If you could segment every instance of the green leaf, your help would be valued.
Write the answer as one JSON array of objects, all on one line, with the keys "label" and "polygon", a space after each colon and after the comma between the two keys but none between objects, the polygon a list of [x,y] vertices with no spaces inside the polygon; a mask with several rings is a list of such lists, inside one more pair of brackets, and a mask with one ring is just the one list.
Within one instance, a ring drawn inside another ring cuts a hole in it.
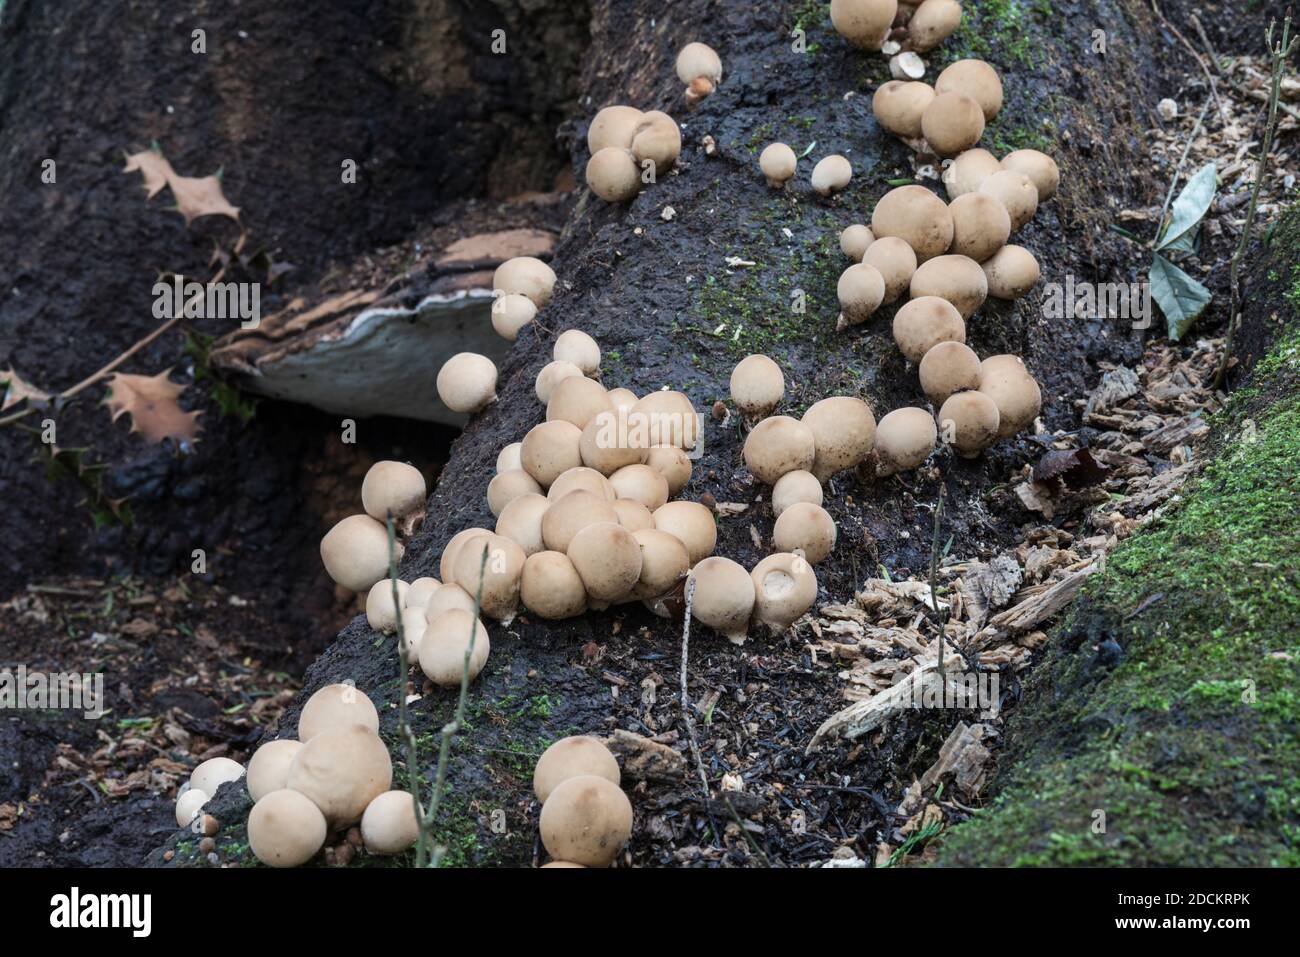
[{"label": "green leaf", "polygon": [[1212,298],[1210,291],[1195,279],[1157,253],[1151,266],[1150,277],[1152,296],[1166,317],[1168,334],[1172,340],[1179,341],[1191,325],[1201,314]]},{"label": "green leaf", "polygon": [[1217,178],[1215,163],[1206,164],[1191,177],[1173,203],[1171,219],[1156,245],[1157,249],[1172,248],[1185,251],[1190,250],[1192,236],[1210,207],[1215,197]]}]

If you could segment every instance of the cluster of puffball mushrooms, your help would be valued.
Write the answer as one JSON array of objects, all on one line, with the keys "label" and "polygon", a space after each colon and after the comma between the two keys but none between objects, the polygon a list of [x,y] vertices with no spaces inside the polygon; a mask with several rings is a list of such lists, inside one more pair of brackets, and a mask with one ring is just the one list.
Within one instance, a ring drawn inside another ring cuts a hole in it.
[{"label": "cluster of puffball mushrooms", "polygon": [[371,854],[389,855],[403,852],[415,843],[418,833],[412,796],[409,791],[392,790],[392,764],[387,748],[378,735],[379,719],[375,706],[365,694],[349,684],[332,684],[319,689],[308,699],[299,716],[296,739],[284,738],[263,743],[251,757],[247,769],[230,758],[216,757],[198,765],[177,797],[176,822],[210,835],[216,832],[216,823],[203,814],[203,807],[221,784],[243,779],[254,804],[246,824],[250,849],[260,862],[273,867],[293,867],[306,863],[320,851],[329,834],[359,825],[357,839]]},{"label": "cluster of puffball mushrooms", "polygon": [[[963,457],[972,457],[988,446],[1031,425],[1041,409],[1041,392],[1020,358],[1009,354],[980,360],[966,343],[966,323],[989,296],[1009,301],[1025,296],[1040,278],[1040,268],[1032,252],[1008,241],[1058,189],[1060,172],[1050,156],[1033,149],[1015,150],[1000,160],[977,145],[986,124],[1002,109],[1003,87],[995,68],[980,59],[961,59],[940,72],[933,87],[920,80],[926,65],[913,51],[928,51],[953,32],[961,20],[961,6],[953,0],[928,0],[914,8],[889,0],[834,0],[830,11],[835,29],[858,47],[892,54],[891,69],[896,78],[879,86],[872,99],[876,121],[923,156],[941,158],[948,204],[923,185],[904,185],[887,192],[874,207],[870,224],[852,224],[840,234],[840,249],[855,262],[842,273],[836,288],[841,309],[836,328],[842,330],[867,321],[879,307],[909,297],[893,314],[892,335],[905,358],[918,365],[922,389],[936,406],[946,441]],[[760,168],[769,185],[780,190],[795,175],[797,160],[789,145],[773,142],[760,154]],[[845,156],[833,155],[820,160],[812,172],[811,186],[821,196],[831,196],[847,187],[853,170]],[[907,408],[890,414],[905,417],[921,454],[924,410]]]},{"label": "cluster of puffball mushrooms", "polygon": [[[748,571],[716,550],[714,511],[700,502],[675,498],[689,482],[702,423],[686,394],[665,389],[641,395],[600,383],[601,348],[591,336],[573,328],[560,334],[534,385],[546,419],[500,451],[486,495],[496,526],[460,530],[445,544],[437,577],[390,582],[388,520],[394,522],[396,559],[425,515],[427,489],[420,471],[401,462],[377,462],[362,481],[362,513],[341,520],[321,541],[322,560],[334,582],[365,597],[367,623],[386,635],[401,630],[407,661],[440,687],[475,679],[487,663],[491,644],[480,616],[508,624],[522,609],[552,621],[637,600],[662,618],[680,614],[683,592],[692,617],[739,645],[754,624],[779,635],[809,610],[818,595],[813,566],[833,553],[838,529],[823,505],[823,487],[834,474],[854,468],[885,476],[920,467],[942,439],[966,458],[1032,424],[1041,407],[1040,388],[1016,355],[979,358],[965,343],[965,324],[988,297],[1024,297],[1040,276],[1034,256],[1008,240],[1057,189],[1060,174],[1050,156],[1020,149],[999,160],[975,144],[1002,104],[1002,86],[995,69],[981,60],[958,60],[927,86],[921,57],[957,29],[962,7],[954,0],[831,0],[831,23],[854,46],[890,55],[893,79],[876,90],[872,107],[878,122],[921,154],[945,159],[946,204],[923,185],[898,186],[877,202],[869,224],[850,225],[840,236],[841,249],[853,262],[839,279],[840,329],[864,323],[881,306],[909,296],[893,317],[893,337],[907,359],[918,364],[922,390],[939,409],[897,408],[876,422],[870,405],[855,396],[831,396],[814,403],[799,419],[775,413],[785,396],[784,374],[771,357],[750,354],[732,370],[729,393],[748,429],[742,456],[754,479],[771,487],[774,551]],[[372,853],[399,853],[414,844],[418,831],[410,793],[390,790],[392,770],[372,702],[348,685],[330,685],[311,696],[300,717],[297,740],[273,740],[255,752],[248,769],[250,846],[260,860],[278,867],[305,863],[331,832],[360,823],[360,838]],[[613,754],[595,737],[562,738],[544,752],[534,771],[541,837],[555,867],[608,867],[632,832],[632,813]],[[681,130],[668,114],[615,104],[598,111],[588,131],[587,185],[604,201],[627,202],[675,164],[681,152]],[[551,299],[556,273],[539,259],[520,257],[503,263],[494,274],[493,329],[511,342]],[[485,356],[460,352],[437,373],[438,396],[453,411],[474,414],[496,400],[497,369]],[[176,802],[178,824],[202,820],[202,806],[220,784],[244,775],[238,763],[221,757],[199,765]],[[714,92],[723,74],[718,53],[700,42],[683,48],[675,64],[690,108]],[[818,162],[811,175],[812,190],[828,198],[846,188],[853,174],[850,160],[835,154]],[[790,146],[773,142],[760,155],[760,169],[771,188],[784,188],[799,164]]]}]

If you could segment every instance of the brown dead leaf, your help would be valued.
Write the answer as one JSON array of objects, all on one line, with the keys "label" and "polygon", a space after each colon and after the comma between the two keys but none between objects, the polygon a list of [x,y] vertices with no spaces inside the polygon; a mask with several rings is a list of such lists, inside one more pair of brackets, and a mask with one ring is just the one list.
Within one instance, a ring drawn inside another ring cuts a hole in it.
[{"label": "brown dead leaf", "polygon": [[128,155],[124,173],[141,172],[148,198],[153,199],[165,186],[170,188],[177,205],[188,226],[194,219],[207,215],[224,215],[238,223],[240,209],[230,204],[224,196],[220,181],[216,175],[196,178],[180,176],[160,151],[151,149]]},{"label": "brown dead leaf", "polygon": [[39,401],[47,401],[51,395],[32,386],[20,377],[11,366],[8,370],[0,371],[0,381],[4,381],[6,385],[0,410],[7,410],[12,406],[24,400]]},{"label": "brown dead leaf", "polygon": [[198,411],[187,412],[182,410],[177,401],[186,387],[172,382],[168,378],[171,370],[167,369],[154,376],[145,376],[120,373],[114,373],[108,382],[109,394],[102,403],[109,407],[112,420],[116,421],[124,412],[132,418],[132,431],[139,432],[150,442],[158,443],[169,437],[178,443],[195,441],[201,427],[197,420],[202,413]]}]

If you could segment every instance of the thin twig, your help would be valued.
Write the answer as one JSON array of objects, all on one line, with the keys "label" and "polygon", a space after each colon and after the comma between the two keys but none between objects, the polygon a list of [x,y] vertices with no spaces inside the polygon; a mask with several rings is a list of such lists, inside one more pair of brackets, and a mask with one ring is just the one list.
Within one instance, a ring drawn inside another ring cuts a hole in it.
[{"label": "thin twig", "polygon": [[418,750],[414,734],[409,722],[406,688],[408,669],[408,648],[401,613],[401,606],[396,567],[395,530],[393,519],[390,513],[386,519],[389,575],[393,605],[396,615],[396,623],[398,662],[398,735],[405,749],[408,777],[408,788],[412,798],[417,826],[416,861],[418,867],[426,867],[428,859],[428,835],[419,788],[418,763]]},{"label": "thin twig", "polygon": [[[1230,86],[1232,90],[1244,99],[1256,98],[1222,68],[1219,55],[1213,46],[1197,14],[1192,14],[1190,18],[1211,61],[1220,77]],[[1300,111],[1286,103],[1279,101],[1277,105],[1279,109],[1300,120]],[[1265,110],[1269,106],[1266,101]]]},{"label": "thin twig", "polygon": [[1197,135],[1202,127],[1203,122],[1210,105],[1211,100],[1208,96],[1193,129],[1189,136],[1174,172],[1157,224],[1157,231],[1150,244],[1153,248],[1159,240],[1165,225],[1165,219],[1174,196],[1180,175]]},{"label": "thin twig", "polygon": [[695,587],[695,577],[689,577],[686,583],[684,593],[685,603],[680,670],[680,699],[683,718],[686,725],[690,750],[695,761],[700,779],[704,801],[716,839],[721,838],[708,803],[711,797],[707,774],[698,742],[687,685],[689,650],[689,637]]},{"label": "thin twig", "polygon": [[1240,267],[1250,240],[1256,214],[1260,190],[1267,171],[1268,160],[1276,127],[1282,80],[1288,59],[1295,48],[1297,39],[1290,36],[1291,18],[1289,14],[1285,18],[1280,42],[1275,47],[1273,40],[1275,21],[1271,22],[1266,33],[1266,42],[1271,58],[1271,83],[1268,116],[1265,125],[1264,138],[1258,158],[1246,219],[1230,264],[1230,284],[1231,306],[1223,353],[1211,387],[1218,389],[1226,373],[1232,354],[1235,330],[1238,324],[1241,305],[1239,283]]},{"label": "thin twig", "polygon": [[940,483],[938,497],[934,510],[934,516],[929,581],[931,604],[938,630],[938,639],[937,660],[941,691],[946,695],[945,652],[944,646],[945,634],[945,616],[940,612],[937,596],[941,524],[944,496],[944,486]]},{"label": "thin twig", "polygon": [[[477,635],[485,570],[491,546],[485,543],[480,564],[478,585],[476,591],[470,640],[465,652],[458,702],[452,721],[442,727],[439,756],[430,804],[425,816],[428,826],[432,828],[441,804],[449,762],[451,741],[463,723],[470,677],[470,665]],[[432,863],[433,867],[439,865],[446,848],[435,848]]]}]

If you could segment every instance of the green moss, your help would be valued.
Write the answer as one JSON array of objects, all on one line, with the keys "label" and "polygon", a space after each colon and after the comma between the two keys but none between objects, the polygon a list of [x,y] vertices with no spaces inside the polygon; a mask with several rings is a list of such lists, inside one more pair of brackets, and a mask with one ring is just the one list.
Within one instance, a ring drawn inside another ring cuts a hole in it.
[{"label": "green moss", "polygon": [[1026,20],[1032,17],[1042,20],[1050,18],[1052,11],[1050,0],[984,0],[979,4],[966,4],[963,9],[962,21],[956,32],[945,43],[939,53],[949,61],[974,57],[1008,68],[1015,64],[1027,67],[1034,65],[1040,55],[1035,41],[1027,29]]},{"label": "green moss", "polygon": [[[1254,390],[1238,396],[1215,421],[1220,451],[1163,518],[1119,545],[1089,582],[1080,603],[1031,677],[1024,705],[1009,728],[1010,772],[997,801],[946,836],[939,860],[945,863],[1035,865],[1300,865],[1300,566],[1295,557],[1300,551],[1300,398],[1295,394],[1298,336],[1295,331],[1278,342],[1256,369]],[[1123,650],[1117,665],[1107,665],[1092,649],[1110,639]]]}]

